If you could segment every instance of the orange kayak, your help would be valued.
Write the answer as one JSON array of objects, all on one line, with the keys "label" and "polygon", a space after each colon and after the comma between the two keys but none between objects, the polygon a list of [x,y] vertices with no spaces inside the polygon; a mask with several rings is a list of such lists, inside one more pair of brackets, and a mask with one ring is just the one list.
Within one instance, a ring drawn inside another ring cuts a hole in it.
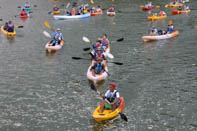
[{"label": "orange kayak", "polygon": [[177,14],[188,13],[192,11],[190,10],[171,10],[172,14]]}]

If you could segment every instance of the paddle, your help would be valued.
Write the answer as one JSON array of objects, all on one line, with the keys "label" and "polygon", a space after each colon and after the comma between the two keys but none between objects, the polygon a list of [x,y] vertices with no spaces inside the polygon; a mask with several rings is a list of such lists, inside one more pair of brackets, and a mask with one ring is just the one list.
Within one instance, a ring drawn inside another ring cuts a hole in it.
[{"label": "paddle", "polygon": [[94,1],[92,0],[90,0],[91,4],[94,4]]},{"label": "paddle", "polygon": [[46,27],[50,29],[51,29],[54,33],[55,31],[47,21],[45,21],[44,24]]},{"label": "paddle", "polygon": [[[140,8],[144,8],[144,5],[140,5]],[[158,5],[154,6],[157,8],[160,8],[160,6]]]},{"label": "paddle", "polygon": [[3,21],[3,19],[0,19],[0,21]]},{"label": "paddle", "polygon": [[[72,57],[72,59],[79,60],[81,59],[86,60],[92,60],[90,59],[78,57]],[[118,62],[114,62],[106,61],[109,63],[113,63],[117,65],[123,65],[123,63]]]},{"label": "paddle", "polygon": [[51,38],[51,35],[46,31],[41,32],[46,36],[46,37]]},{"label": "paddle", "polygon": [[[121,118],[122,119],[127,122],[128,120],[127,116],[121,112],[120,112],[117,110],[114,111],[118,112]],[[96,92],[97,94],[101,96],[101,94],[92,83],[90,86],[90,88]],[[106,98],[105,100],[109,105],[110,103]]]}]

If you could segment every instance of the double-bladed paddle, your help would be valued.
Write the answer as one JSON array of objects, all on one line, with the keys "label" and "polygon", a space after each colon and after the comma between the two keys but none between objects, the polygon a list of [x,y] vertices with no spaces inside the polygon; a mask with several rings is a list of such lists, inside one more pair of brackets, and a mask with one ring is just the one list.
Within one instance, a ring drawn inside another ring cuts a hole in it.
[{"label": "double-bladed paddle", "polygon": [[[121,118],[122,119],[127,122],[128,120],[127,116],[121,112],[117,110],[114,110],[118,112]],[[101,96],[101,94],[92,83],[90,86],[90,88],[96,92],[97,94]],[[109,104],[110,103],[106,98],[105,101]]]},{"label": "double-bladed paddle", "polygon": [[[92,59],[78,57],[72,57],[72,59],[79,60],[81,59],[86,60],[90,60]],[[117,65],[123,65],[123,63],[118,62],[114,62],[106,61],[109,63],[113,63]]]}]

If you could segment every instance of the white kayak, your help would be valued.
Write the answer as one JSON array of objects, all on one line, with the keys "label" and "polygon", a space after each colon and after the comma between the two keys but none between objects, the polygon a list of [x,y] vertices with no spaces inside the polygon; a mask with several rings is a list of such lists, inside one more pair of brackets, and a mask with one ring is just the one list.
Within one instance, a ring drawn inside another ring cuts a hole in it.
[{"label": "white kayak", "polygon": [[179,35],[179,31],[177,30],[173,32],[174,33],[162,35],[152,36],[143,36],[142,39],[144,42],[151,41],[159,40],[171,38],[176,36]]},{"label": "white kayak", "polygon": [[86,18],[91,16],[91,14],[89,13],[85,13],[87,14],[79,15],[68,16],[66,15],[55,15],[53,16],[55,20],[60,20],[63,19],[61,20],[66,19],[73,19]]},{"label": "white kayak", "polygon": [[105,81],[107,79],[108,73],[107,75],[108,69],[106,65],[105,70],[102,74],[97,75],[99,74],[95,74],[95,76],[93,76],[91,70],[90,71],[91,67],[90,65],[87,72],[87,76],[88,80],[94,81],[92,82],[95,84],[96,84],[102,81]]},{"label": "white kayak", "polygon": [[61,45],[54,45],[56,46],[49,45],[50,43],[49,41],[45,46],[45,48],[48,52],[60,50],[64,44],[64,43],[63,39],[60,44]]}]

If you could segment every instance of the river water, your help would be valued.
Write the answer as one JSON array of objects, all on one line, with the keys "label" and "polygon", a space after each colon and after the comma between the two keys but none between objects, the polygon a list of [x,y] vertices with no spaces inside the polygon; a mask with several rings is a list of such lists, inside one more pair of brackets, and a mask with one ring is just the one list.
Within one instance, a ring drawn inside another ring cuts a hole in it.
[{"label": "river water", "polygon": [[[24,21],[16,16],[20,10],[17,6],[22,6],[26,0],[0,0],[0,18],[3,19],[2,24],[8,20],[12,20],[15,24],[24,26],[24,28],[16,29],[18,35],[13,39],[8,39],[4,34],[0,33],[0,131],[39,131],[88,130],[99,131],[106,130],[161,131],[197,131],[197,66],[193,65],[197,63],[197,33],[194,27],[197,23],[196,17],[196,9],[197,1],[191,1],[192,13],[183,15],[171,16],[170,9],[163,7],[170,1],[153,0],[153,4],[159,5],[169,14],[168,19],[154,22],[147,22],[146,18],[150,13],[141,11],[139,6],[145,3],[145,0],[115,0],[114,4],[118,11],[116,17],[109,17],[104,13],[103,15],[80,20],[67,20],[55,21],[48,13],[54,4],[60,6],[74,1],[61,1],[57,3],[53,3],[49,0],[30,0],[31,5],[37,5],[37,7],[32,7],[33,12],[30,18]],[[115,43],[111,44],[111,52],[115,57],[114,61],[125,63],[122,65],[109,64],[109,71],[110,75],[104,86],[100,91],[105,92],[110,81],[116,82],[120,93],[125,99],[126,106],[124,112],[129,121],[127,123],[119,118],[101,123],[97,123],[92,117],[92,113],[102,99],[93,91],[89,88],[86,73],[90,62],[86,60],[72,60],[73,56],[88,58],[87,53],[82,49],[91,46],[81,40],[84,35],[93,41],[98,37],[106,33],[111,41],[123,37],[125,38],[123,42]],[[171,39],[147,43],[142,42],[141,37],[147,34],[149,28],[153,25],[160,28],[165,29],[169,20],[172,20],[175,26],[180,32],[179,36]],[[52,32],[43,25],[44,21],[48,21],[53,28],[61,27],[66,43],[62,50],[52,54],[45,53],[45,44],[50,40],[42,34],[43,29],[49,32]],[[112,5],[112,1],[108,0],[95,0],[95,4],[99,4],[103,8],[107,8]],[[159,9],[154,9],[157,13]]]}]

